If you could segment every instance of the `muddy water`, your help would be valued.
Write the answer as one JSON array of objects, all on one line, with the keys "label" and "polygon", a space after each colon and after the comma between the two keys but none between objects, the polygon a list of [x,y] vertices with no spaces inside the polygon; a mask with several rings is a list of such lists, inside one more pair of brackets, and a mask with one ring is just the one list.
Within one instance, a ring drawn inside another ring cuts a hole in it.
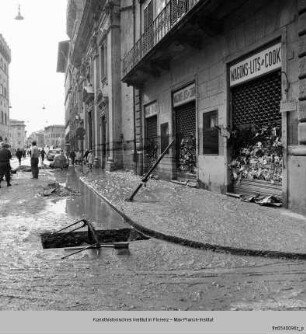
[{"label": "muddy water", "polygon": [[[38,180],[32,181],[27,173],[20,173],[13,178],[13,187],[3,187],[0,192],[0,311],[33,310],[41,311],[54,310],[94,311],[161,310],[294,310],[306,310],[306,278],[305,261],[286,261],[258,258],[235,256],[191,249],[153,239],[131,242],[128,250],[121,253],[109,248],[81,252],[62,260],[63,256],[71,254],[65,249],[58,249],[43,250],[40,239],[41,233],[57,230],[72,223],[74,219],[86,213],[90,220],[97,220],[107,228],[113,224],[113,217],[120,226],[122,221],[108,208],[97,198],[86,192],[78,182],[72,167],[68,172],[53,171],[48,178],[42,175]],[[63,198],[36,196],[43,187],[55,180],[73,189],[83,191],[83,196],[71,196]]]},{"label": "muddy water", "polygon": [[122,217],[115,212],[112,208],[83,184],[80,180],[74,168],[70,168],[69,170],[61,173],[58,172],[54,174],[56,181],[60,183],[60,185],[79,192],[79,195],[73,195],[62,198],[53,198],[48,201],[46,211],[58,214],[66,214],[76,220],[83,218],[85,218],[91,222],[94,222],[97,227],[105,229],[113,229],[127,227],[123,222]]}]

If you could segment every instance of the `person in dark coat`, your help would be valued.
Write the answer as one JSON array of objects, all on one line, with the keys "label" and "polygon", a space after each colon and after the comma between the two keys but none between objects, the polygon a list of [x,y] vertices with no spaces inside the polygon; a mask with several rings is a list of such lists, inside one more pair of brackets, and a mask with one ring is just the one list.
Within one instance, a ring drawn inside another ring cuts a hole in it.
[{"label": "person in dark coat", "polygon": [[86,149],[85,154],[84,152],[83,158],[86,164],[87,161],[87,158],[90,151],[88,150],[90,149]]},{"label": "person in dark coat", "polygon": [[71,162],[73,166],[75,165],[75,161],[76,153],[72,150],[70,153]]},{"label": "person in dark coat", "polygon": [[9,145],[5,143],[1,143],[0,146],[0,189],[1,187],[1,181],[3,181],[3,177],[5,176],[8,188],[10,185],[11,187],[10,180],[10,172],[11,168],[10,164],[10,160],[12,157],[10,150],[8,149]]},{"label": "person in dark coat", "polygon": [[46,154],[45,150],[42,148],[42,150],[40,152],[42,163],[43,164],[44,163],[44,159]]},{"label": "person in dark coat", "polygon": [[19,167],[21,164],[21,159],[23,155],[22,149],[21,151],[18,147],[17,149],[16,154],[16,156],[19,162]]}]

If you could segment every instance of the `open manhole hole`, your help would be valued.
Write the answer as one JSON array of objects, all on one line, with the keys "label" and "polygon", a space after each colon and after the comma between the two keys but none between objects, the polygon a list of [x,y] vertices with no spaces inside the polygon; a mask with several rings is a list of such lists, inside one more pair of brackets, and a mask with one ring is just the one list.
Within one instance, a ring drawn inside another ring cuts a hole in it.
[{"label": "open manhole hole", "polygon": [[47,232],[41,234],[41,240],[43,248],[44,249],[64,248],[66,250],[71,250],[76,252],[63,257],[64,258],[85,250],[87,249],[112,248],[120,250],[121,249],[128,249],[130,242],[150,239],[146,236],[132,228],[110,229],[107,230],[94,228],[93,224],[84,219],[83,219],[56,232],[51,233]]}]

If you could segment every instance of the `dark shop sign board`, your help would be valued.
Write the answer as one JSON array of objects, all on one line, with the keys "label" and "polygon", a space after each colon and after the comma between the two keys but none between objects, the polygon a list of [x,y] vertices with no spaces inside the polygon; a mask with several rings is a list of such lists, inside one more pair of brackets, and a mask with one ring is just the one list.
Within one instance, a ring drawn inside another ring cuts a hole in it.
[{"label": "dark shop sign board", "polygon": [[230,67],[230,85],[231,87],[270,72],[275,70],[281,68],[282,64],[281,51],[281,43],[279,43],[249,57]]}]

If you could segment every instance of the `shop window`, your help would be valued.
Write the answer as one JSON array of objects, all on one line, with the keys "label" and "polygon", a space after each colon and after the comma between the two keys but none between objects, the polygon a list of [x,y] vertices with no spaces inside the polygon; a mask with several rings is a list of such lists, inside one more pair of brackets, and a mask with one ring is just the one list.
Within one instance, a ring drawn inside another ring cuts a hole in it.
[{"label": "shop window", "polygon": [[[169,128],[168,123],[164,123],[160,125],[161,133],[161,154],[166,149],[169,144]],[[167,153],[169,153],[168,151]]]},{"label": "shop window", "polygon": [[216,127],[218,123],[218,112],[216,111],[211,111],[213,112],[204,113],[203,116],[203,154],[213,154],[218,155],[219,153],[219,135],[218,128]]}]

